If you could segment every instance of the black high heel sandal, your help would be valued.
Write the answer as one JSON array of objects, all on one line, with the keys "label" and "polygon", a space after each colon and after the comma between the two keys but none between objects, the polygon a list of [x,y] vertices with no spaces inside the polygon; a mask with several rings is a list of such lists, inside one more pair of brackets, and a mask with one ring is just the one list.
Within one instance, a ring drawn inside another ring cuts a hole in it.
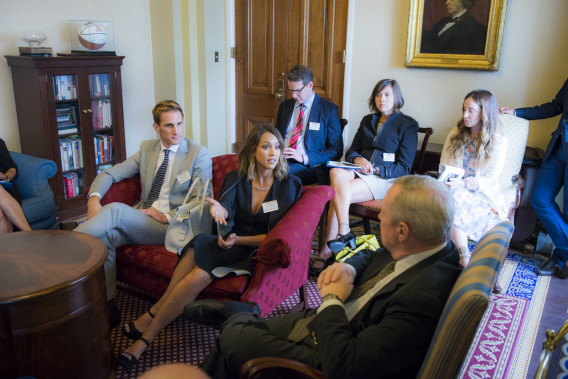
[{"label": "black high heel sandal", "polygon": [[[123,352],[119,355],[118,360],[118,364],[128,371],[132,370],[132,369],[137,363],[139,358],[137,358],[132,354],[127,352]],[[142,337],[138,338],[140,340],[146,344],[146,348],[142,354],[147,350],[150,345],[149,341]]]},{"label": "black high heel sandal", "polygon": [[[129,321],[127,324],[123,325],[122,330],[123,335],[131,339],[137,340],[141,338],[143,334],[143,332],[139,331],[135,326],[133,321]],[[147,312],[151,316],[152,320],[155,316],[151,312],[149,308]],[[126,330],[126,326],[128,326],[129,330]]]},{"label": "black high heel sandal", "polygon": [[327,242],[327,246],[335,253],[341,251],[344,247],[348,245],[351,249],[355,249],[356,245],[356,240],[357,236],[350,230],[346,235],[338,234],[338,237],[335,239]]},{"label": "black high heel sandal", "polygon": [[335,254],[331,253],[333,254],[328,258],[324,260],[324,259],[315,258],[314,261],[316,261],[323,262],[323,266],[320,268],[313,267],[309,267],[308,274],[313,277],[317,277],[324,270],[329,266],[335,262]]}]

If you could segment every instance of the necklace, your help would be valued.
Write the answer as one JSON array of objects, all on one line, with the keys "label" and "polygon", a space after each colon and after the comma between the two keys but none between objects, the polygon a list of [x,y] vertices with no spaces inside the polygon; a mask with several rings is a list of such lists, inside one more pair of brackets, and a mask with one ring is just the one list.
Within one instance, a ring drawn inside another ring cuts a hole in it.
[{"label": "necklace", "polygon": [[[265,191],[271,188],[272,184],[270,184],[270,185],[264,188],[261,188],[255,185],[254,186],[255,189],[261,191]],[[254,185],[254,182],[253,183]]]}]

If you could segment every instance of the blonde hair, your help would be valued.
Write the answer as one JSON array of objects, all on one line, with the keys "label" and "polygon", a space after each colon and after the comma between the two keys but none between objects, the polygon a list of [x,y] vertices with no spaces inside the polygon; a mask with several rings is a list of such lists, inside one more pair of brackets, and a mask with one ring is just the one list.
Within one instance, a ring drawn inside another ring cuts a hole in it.
[{"label": "blonde hair", "polygon": [[161,123],[161,115],[164,113],[174,111],[179,111],[183,119],[184,115],[183,111],[180,105],[176,102],[172,100],[162,100],[156,104],[152,111],[154,122],[155,124],[160,125]]},{"label": "blonde hair", "polygon": [[[243,147],[239,153],[239,165],[238,170],[239,176],[246,175],[248,180],[254,180],[256,173],[256,150],[264,133],[272,133],[277,139],[281,150],[284,148],[284,141],[279,131],[273,126],[267,123],[262,123],[254,126],[252,130],[249,133]],[[278,162],[274,170],[274,176],[276,179],[281,180],[285,178],[287,174],[287,164],[281,151],[279,158]]]},{"label": "blonde hair", "polygon": [[[482,124],[479,136],[475,141],[475,157],[480,166],[484,166],[489,159],[496,145],[495,136],[499,128],[498,113],[498,107],[497,102],[492,93],[486,90],[481,89],[470,92],[465,96],[464,101],[470,98],[474,100],[481,109],[481,122]],[[458,132],[450,139],[449,153],[454,160],[456,157],[456,152],[465,146],[471,138],[471,128],[465,127],[463,116],[457,123]]]}]

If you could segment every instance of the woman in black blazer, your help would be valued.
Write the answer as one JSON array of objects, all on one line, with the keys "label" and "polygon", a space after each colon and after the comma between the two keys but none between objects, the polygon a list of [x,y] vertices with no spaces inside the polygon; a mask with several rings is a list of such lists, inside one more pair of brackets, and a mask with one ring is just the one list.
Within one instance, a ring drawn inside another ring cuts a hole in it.
[{"label": "woman in black blazer", "polygon": [[122,330],[125,335],[136,340],[128,349],[119,356],[119,363],[128,370],[132,368],[161,329],[182,313],[184,307],[195,299],[214,279],[238,270],[252,271],[250,257],[258,248],[268,233],[301,196],[301,183],[299,178],[293,175],[287,175],[287,165],[281,150],[283,139],[277,129],[268,124],[259,124],[249,134],[244,147],[239,154],[239,169],[228,174],[224,181],[219,202],[211,198],[206,199],[211,205],[211,215],[218,224],[227,226],[227,220],[234,225],[227,235],[221,232],[217,235],[201,234],[197,236],[184,248],[169,285],[161,299],[135,321],[125,324]]},{"label": "woman in black blazer", "polygon": [[400,110],[404,104],[402,93],[395,79],[383,79],[376,84],[369,99],[369,107],[372,113],[363,117],[360,126],[346,155],[346,160],[357,165],[359,169],[334,168],[330,171],[331,185],[336,192],[329,209],[327,224],[327,246],[321,251],[318,260],[324,263],[319,267],[312,267],[310,271],[311,275],[317,275],[335,260],[335,253],[347,246],[354,248],[356,236],[349,228],[349,207],[351,203],[383,198],[392,184],[392,179],[409,174],[413,163],[417,145],[418,123],[412,118],[403,114]]}]

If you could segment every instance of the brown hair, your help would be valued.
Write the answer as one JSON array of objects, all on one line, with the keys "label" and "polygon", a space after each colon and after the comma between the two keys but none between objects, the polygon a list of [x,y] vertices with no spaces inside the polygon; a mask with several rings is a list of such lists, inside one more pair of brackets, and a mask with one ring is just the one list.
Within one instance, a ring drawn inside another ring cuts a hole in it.
[{"label": "brown hair", "polygon": [[282,151],[284,147],[284,142],[281,134],[275,127],[267,123],[262,123],[254,126],[252,130],[249,133],[243,147],[239,153],[239,163],[238,172],[240,176],[246,175],[249,180],[254,179],[256,174],[256,150],[264,133],[271,133],[277,138],[281,151],[278,162],[274,170],[274,177],[279,180],[281,180],[285,178],[287,174],[287,165]]},{"label": "brown hair", "polygon": [[[496,100],[492,93],[486,90],[479,89],[470,92],[465,96],[464,101],[469,98],[473,99],[481,109],[481,129],[479,136],[476,140],[475,149],[476,158],[482,166],[488,160],[495,146],[495,137],[498,127],[498,105]],[[466,127],[464,121],[462,113],[462,118],[457,122],[458,133],[451,138],[449,148],[450,156],[455,159],[456,155],[456,151],[464,147],[471,137],[471,128]]]},{"label": "brown hair", "polygon": [[293,82],[301,82],[305,85],[312,81],[313,81],[313,74],[312,70],[308,67],[303,65],[295,65],[290,71],[287,75],[287,80]]},{"label": "brown hair", "polygon": [[382,79],[376,84],[368,101],[370,111],[374,113],[378,113],[380,112],[377,107],[375,101],[377,94],[381,92],[385,87],[390,86],[392,87],[394,98],[394,113],[404,106],[404,101],[401,90],[396,80],[392,79]]},{"label": "brown hair", "polygon": [[172,100],[162,100],[156,104],[152,111],[154,122],[159,126],[161,122],[161,117],[162,113],[174,111],[179,111],[183,119],[184,114],[182,109],[180,105],[176,102]]}]

